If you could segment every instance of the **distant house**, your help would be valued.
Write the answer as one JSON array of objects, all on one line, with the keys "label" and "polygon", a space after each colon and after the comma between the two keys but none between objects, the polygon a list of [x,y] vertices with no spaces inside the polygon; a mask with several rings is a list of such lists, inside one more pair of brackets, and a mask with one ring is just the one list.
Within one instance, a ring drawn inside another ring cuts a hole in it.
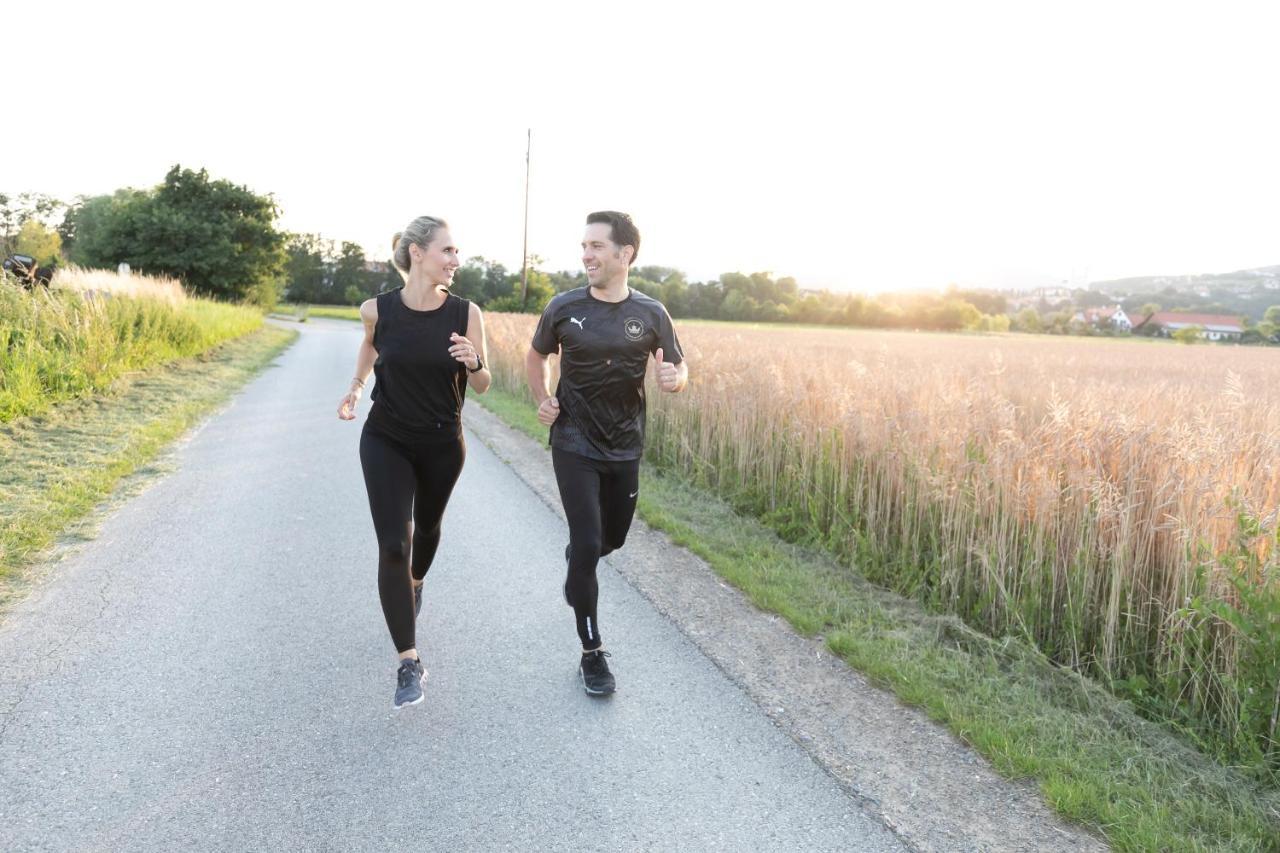
[{"label": "distant house", "polygon": [[1130,331],[1133,327],[1133,322],[1119,304],[1112,307],[1085,308],[1074,315],[1073,320],[1080,323],[1097,326],[1108,325],[1119,331]]},{"label": "distant house", "polygon": [[1043,299],[1049,302],[1061,301],[1072,298],[1072,290],[1062,287],[1043,287],[1035,289],[1031,292],[1031,296],[1037,299]]},{"label": "distant house", "polygon": [[1172,312],[1157,312],[1150,315],[1133,328],[1156,329],[1160,335],[1168,337],[1178,330],[1194,327],[1203,328],[1202,336],[1207,340],[1216,341],[1239,340],[1245,330],[1239,316]]}]

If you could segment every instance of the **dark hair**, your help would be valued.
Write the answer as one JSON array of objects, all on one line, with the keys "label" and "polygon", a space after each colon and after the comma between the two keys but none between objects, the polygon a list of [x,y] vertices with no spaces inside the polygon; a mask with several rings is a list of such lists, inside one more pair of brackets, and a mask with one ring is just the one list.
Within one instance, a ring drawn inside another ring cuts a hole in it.
[{"label": "dark hair", "polygon": [[611,229],[610,239],[618,246],[631,246],[634,250],[628,265],[633,264],[638,254],[640,243],[640,233],[629,215],[625,213],[614,211],[597,211],[589,214],[585,224],[608,224]]}]

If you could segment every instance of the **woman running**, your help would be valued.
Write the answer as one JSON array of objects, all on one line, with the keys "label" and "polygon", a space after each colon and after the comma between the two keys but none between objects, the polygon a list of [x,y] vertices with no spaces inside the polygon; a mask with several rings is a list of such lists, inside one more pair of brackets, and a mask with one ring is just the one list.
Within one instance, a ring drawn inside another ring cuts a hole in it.
[{"label": "woman running", "polygon": [[416,648],[415,623],[421,607],[423,582],[439,544],[442,515],[466,458],[460,415],[468,385],[483,394],[491,384],[482,316],[478,306],[448,292],[460,260],[445,220],[424,216],[413,220],[393,241],[395,265],[405,280],[404,286],[363,302],[359,310],[365,333],[358,352],[354,378],[337,411],[342,420],[352,420],[370,372],[376,376],[371,406],[360,439],[360,457],[378,545],[378,590],[385,619],[399,656],[394,708],[421,703],[427,675]]}]

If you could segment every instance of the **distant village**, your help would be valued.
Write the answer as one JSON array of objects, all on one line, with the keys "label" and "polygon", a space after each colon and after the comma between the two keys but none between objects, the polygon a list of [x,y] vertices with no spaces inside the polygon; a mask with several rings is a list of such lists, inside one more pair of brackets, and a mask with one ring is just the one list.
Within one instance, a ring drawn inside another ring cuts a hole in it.
[{"label": "distant village", "polygon": [[1043,287],[1006,294],[1007,311],[1017,328],[1038,325],[1038,330],[1082,334],[1139,335],[1224,342],[1280,342],[1280,266],[1220,275],[1188,276],[1158,276],[1093,283],[1087,288]]}]

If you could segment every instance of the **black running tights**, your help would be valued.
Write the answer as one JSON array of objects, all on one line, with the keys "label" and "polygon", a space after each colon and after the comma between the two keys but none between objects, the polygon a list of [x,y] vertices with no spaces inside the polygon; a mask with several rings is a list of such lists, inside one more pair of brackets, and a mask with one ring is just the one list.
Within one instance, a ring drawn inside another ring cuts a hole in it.
[{"label": "black running tights", "polygon": [[465,444],[460,435],[456,441],[433,441],[411,446],[390,439],[366,426],[360,440],[360,457],[378,544],[378,589],[384,616],[397,651],[402,652],[416,647],[414,602],[412,581],[422,580],[430,567],[440,540],[442,515],[465,461]]},{"label": "black running tights", "polygon": [[574,608],[578,631],[584,650],[598,648],[601,644],[597,615],[598,586],[596,572],[598,559],[623,546],[635,512],[640,460],[613,462],[597,460],[553,447],[552,452],[553,465],[570,532],[567,586],[568,596]]}]

